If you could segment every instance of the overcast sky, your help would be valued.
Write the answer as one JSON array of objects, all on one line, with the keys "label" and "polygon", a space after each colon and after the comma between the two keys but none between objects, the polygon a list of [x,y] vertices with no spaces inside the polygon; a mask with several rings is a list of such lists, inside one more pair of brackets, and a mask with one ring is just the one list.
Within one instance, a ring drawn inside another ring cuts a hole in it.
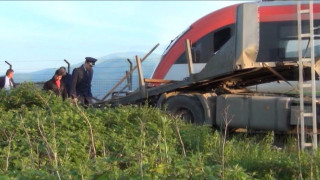
[{"label": "overcast sky", "polygon": [[89,56],[97,58],[113,53],[133,51],[139,51],[148,52],[155,44],[160,43],[160,46],[155,53],[161,54],[170,41],[178,35],[194,22],[198,19],[207,14],[223,7],[243,2],[244,1],[127,1],[11,1],[0,1],[0,71],[1,75],[5,72],[8,67],[4,62],[6,60],[11,62],[16,72],[25,72],[32,71],[54,66],[59,67],[65,58],[73,64],[83,62],[85,56]]}]

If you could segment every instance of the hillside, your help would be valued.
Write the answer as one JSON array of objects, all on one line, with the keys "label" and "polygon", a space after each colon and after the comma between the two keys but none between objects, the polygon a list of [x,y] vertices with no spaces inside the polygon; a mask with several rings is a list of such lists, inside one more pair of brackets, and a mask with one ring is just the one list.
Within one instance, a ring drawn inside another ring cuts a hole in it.
[{"label": "hillside", "polygon": [[[101,98],[125,75],[125,71],[129,70],[129,62],[125,59],[129,58],[132,62],[134,67],[135,63],[135,56],[138,55],[142,58],[146,53],[142,52],[128,52],[124,53],[116,53],[105,56],[99,58],[94,69],[94,75],[92,83],[92,92],[95,97]],[[49,80],[53,75],[56,69],[54,68],[49,68],[43,70],[37,71],[30,73],[16,73],[14,77],[15,82],[19,83],[24,82],[43,82]],[[160,55],[156,54],[151,54],[142,64],[143,72],[145,77],[149,78],[160,59]],[[136,71],[133,75],[133,89],[136,89],[138,82],[137,74]],[[80,66],[83,62],[82,61],[77,64],[71,65],[70,70],[72,74],[73,68]],[[123,87],[125,85],[121,85],[119,89]]]}]

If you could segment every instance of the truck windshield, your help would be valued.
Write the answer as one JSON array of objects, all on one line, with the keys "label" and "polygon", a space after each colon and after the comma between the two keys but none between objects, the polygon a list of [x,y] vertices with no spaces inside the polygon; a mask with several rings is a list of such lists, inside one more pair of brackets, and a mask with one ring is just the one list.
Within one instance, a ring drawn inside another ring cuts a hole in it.
[{"label": "truck windshield", "polygon": [[[265,62],[288,61],[298,61],[298,48],[297,25],[297,21],[288,21],[286,22],[276,22],[260,23],[260,34],[259,51],[258,55],[257,62]],[[320,25],[320,20],[314,21],[314,26],[316,27],[314,33],[318,35],[315,39],[315,56],[317,60],[320,56],[320,39],[319,35],[320,33],[318,29],[317,29]],[[309,38],[303,38],[302,43],[303,57],[310,57],[310,42]],[[309,32],[309,28],[308,21],[302,21],[302,33],[306,33]]]}]

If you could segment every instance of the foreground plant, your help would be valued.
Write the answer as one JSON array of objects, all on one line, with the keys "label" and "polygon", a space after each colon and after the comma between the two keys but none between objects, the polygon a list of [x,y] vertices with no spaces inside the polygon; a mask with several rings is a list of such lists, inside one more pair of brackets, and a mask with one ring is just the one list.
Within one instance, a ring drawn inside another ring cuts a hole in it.
[{"label": "foreground plant", "polygon": [[[226,137],[225,131],[221,132],[214,130],[207,126],[197,126],[184,123],[167,115],[155,108],[131,106],[124,106],[113,108],[96,109],[92,108],[85,109],[80,106],[76,106],[68,101],[64,101],[49,93],[38,90],[31,84],[24,84],[20,88],[13,90],[10,95],[1,90],[0,95],[0,178],[15,179],[134,179],[271,179],[293,179],[299,176],[298,153],[295,143],[287,143],[286,148],[279,150],[272,147],[273,136],[269,134],[257,136],[249,136],[245,134],[236,135],[232,137]],[[319,172],[320,152],[311,153],[301,153],[301,165],[303,179],[315,179],[320,178]]]}]

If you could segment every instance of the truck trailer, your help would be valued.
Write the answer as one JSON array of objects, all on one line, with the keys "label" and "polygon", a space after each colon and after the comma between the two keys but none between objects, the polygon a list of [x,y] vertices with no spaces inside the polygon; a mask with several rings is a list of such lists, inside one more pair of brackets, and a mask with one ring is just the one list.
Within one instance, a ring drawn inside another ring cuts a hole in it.
[{"label": "truck trailer", "polygon": [[[243,128],[251,130],[263,130],[281,132],[290,132],[295,131],[300,123],[302,101],[304,111],[307,115],[304,124],[306,128],[314,126],[310,114],[316,110],[312,107],[315,97],[308,99],[303,91],[303,102],[297,94],[278,94],[262,93],[251,91],[245,87],[277,81],[287,82],[291,81],[314,82],[320,71],[320,29],[320,2],[303,2],[273,1],[271,2],[252,2],[233,5],[208,14],[195,22],[170,43],[164,52],[153,74],[151,79],[142,79],[140,70],[140,88],[133,92],[129,92],[122,96],[114,96],[109,99],[102,100],[97,104],[106,104],[119,105],[148,103],[150,105],[164,109],[180,117],[186,121],[198,124],[207,124],[214,127]],[[314,58],[313,63],[299,61]],[[317,101],[316,109],[320,108]],[[317,112],[314,118],[320,116]],[[320,122],[318,118],[316,125]],[[137,61],[139,67],[139,57]]]}]

